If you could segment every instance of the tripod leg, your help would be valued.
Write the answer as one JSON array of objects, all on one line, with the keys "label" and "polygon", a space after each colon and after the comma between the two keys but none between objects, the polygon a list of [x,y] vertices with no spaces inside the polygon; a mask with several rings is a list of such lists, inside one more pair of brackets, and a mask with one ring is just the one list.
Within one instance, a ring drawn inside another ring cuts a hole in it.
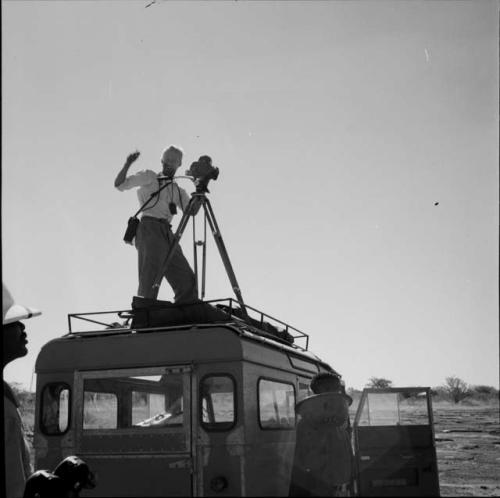
[{"label": "tripod leg", "polygon": [[202,255],[202,282],[201,299],[203,300],[205,296],[206,271],[206,237],[207,217],[205,213],[204,220],[204,237]]},{"label": "tripod leg", "polygon": [[173,242],[171,246],[160,270],[154,282],[153,287],[160,287],[161,281],[170,262],[174,254],[174,252],[179,243],[180,240],[189,220],[192,210],[192,203],[190,202],[189,206],[183,214],[183,216],[175,233]]},{"label": "tripod leg", "polygon": [[245,318],[248,318],[248,315],[239,286],[226,249],[219,229],[211,206],[209,200],[205,197],[203,201],[203,205],[205,212],[205,214],[211,229],[217,246],[234,292],[240,305]]},{"label": "tripod leg", "polygon": [[195,220],[194,217],[192,221],[193,235],[193,250],[194,268],[194,272],[197,286],[198,288],[198,263],[197,248],[196,235],[195,224]]}]

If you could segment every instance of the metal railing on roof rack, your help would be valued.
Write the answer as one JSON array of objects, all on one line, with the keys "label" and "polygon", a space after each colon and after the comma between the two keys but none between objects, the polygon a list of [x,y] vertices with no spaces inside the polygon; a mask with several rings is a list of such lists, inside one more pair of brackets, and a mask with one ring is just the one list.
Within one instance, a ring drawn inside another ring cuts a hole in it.
[{"label": "metal railing on roof rack", "polygon": [[[302,331],[272,316],[246,304],[247,313],[251,311],[256,314],[256,319],[249,315],[246,319],[242,313],[238,301],[231,298],[202,301],[203,303],[213,305],[241,324],[245,324],[252,328],[250,331],[257,329],[265,336],[273,338],[273,331],[280,333],[293,338],[293,343],[288,344],[292,347],[306,351],[308,350],[309,342],[309,336]],[[127,332],[131,330],[130,321],[137,310],[131,309],[126,310],[100,311],[95,312],[75,313],[68,314],[68,330],[69,334],[79,334],[104,332],[108,334]],[[72,320],[80,320],[89,323],[105,327],[105,329],[80,330],[74,331]],[[120,323],[117,321],[105,322],[96,318],[105,315],[116,315],[124,322]],[[167,324],[161,326],[133,328],[137,331],[143,331],[164,330]],[[306,343],[302,346],[294,343],[297,339]]]},{"label": "metal railing on roof rack", "polygon": [[[304,339],[305,343],[305,347],[300,349],[308,350],[309,336],[302,331],[286,323],[245,303],[245,307],[247,311],[251,311],[259,315],[259,319],[254,319],[248,314],[251,321],[251,325],[258,327],[256,328],[263,327],[267,320],[271,320],[283,327],[283,332],[290,335],[294,339]],[[228,298],[226,299],[220,299],[205,301],[208,303],[219,303],[227,301],[229,302],[229,308],[228,312],[232,315],[245,321],[243,316],[238,316],[237,312],[242,308],[233,306],[240,304],[232,298]]]}]

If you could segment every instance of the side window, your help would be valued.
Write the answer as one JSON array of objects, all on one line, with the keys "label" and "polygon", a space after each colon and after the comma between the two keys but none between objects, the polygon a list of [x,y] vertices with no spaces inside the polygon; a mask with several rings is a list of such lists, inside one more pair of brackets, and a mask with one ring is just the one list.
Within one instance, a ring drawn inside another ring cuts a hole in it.
[{"label": "side window", "polygon": [[41,429],[44,434],[51,435],[59,435],[65,433],[69,427],[70,408],[70,389],[68,385],[63,383],[49,383],[42,389],[41,416]]},{"label": "side window", "polygon": [[112,429],[117,428],[117,416],[118,406],[116,394],[96,391],[88,391],[86,390],[84,394],[83,429],[85,430],[92,429]]},{"label": "side window", "polygon": [[153,429],[175,426],[182,426],[184,420],[183,374],[169,372],[164,374],[113,377],[84,379],[83,418],[83,430],[105,430],[138,428]]},{"label": "side window", "polygon": [[143,421],[147,420],[164,411],[165,407],[165,394],[150,393],[141,391],[132,391],[132,425],[140,426],[144,425]]},{"label": "side window", "polygon": [[359,406],[357,417],[357,425],[362,426],[384,426],[417,425],[428,425],[431,423],[429,419],[427,393],[414,388],[407,392],[403,391],[383,392],[364,392]]},{"label": "side window", "polygon": [[294,427],[295,423],[295,393],[294,386],[291,384],[265,379],[260,379],[258,385],[259,413],[259,421],[262,429],[290,429]]},{"label": "side window", "polygon": [[213,375],[203,378],[200,384],[201,415],[202,419],[201,422],[203,427],[208,430],[227,430],[233,427],[235,422],[235,385],[234,381],[231,377],[223,375]]},{"label": "side window", "polygon": [[310,379],[306,379],[300,378],[299,381],[298,387],[297,402],[301,401],[307,397],[311,396],[313,393],[311,389],[310,388]]}]

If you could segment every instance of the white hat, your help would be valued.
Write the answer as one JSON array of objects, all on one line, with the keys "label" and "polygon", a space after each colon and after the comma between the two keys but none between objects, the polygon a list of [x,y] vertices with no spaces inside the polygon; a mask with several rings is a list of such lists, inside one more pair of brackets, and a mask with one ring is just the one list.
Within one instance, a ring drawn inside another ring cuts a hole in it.
[{"label": "white hat", "polygon": [[3,318],[3,325],[5,325],[21,320],[27,319],[41,314],[41,311],[18,304],[15,303],[13,298],[9,291],[3,283],[3,288],[2,306],[3,310],[2,314]]}]

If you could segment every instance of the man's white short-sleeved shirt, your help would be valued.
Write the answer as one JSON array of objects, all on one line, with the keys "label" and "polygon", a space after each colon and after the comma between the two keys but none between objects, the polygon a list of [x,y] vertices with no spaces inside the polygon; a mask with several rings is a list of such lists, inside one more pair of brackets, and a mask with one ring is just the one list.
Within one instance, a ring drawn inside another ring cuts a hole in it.
[{"label": "man's white short-sleeved shirt", "polygon": [[[172,218],[172,215],[168,204],[173,203],[183,211],[187,208],[190,198],[184,189],[178,186],[177,182],[172,182],[161,191],[158,197],[153,198],[142,212],[143,216],[150,216],[158,218],[165,219],[170,222]],[[160,180],[161,173],[157,173],[151,170],[142,170],[132,175],[128,176],[122,184],[116,188],[121,191],[130,189],[139,186],[137,194],[141,206],[163,185],[164,180]]]}]

